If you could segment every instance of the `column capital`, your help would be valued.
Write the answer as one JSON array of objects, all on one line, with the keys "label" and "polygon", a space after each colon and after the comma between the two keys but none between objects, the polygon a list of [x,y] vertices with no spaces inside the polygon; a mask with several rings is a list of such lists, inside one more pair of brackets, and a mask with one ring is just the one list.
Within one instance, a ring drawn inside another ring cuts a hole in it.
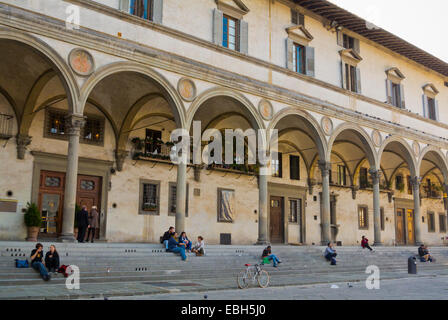
[{"label": "column capital", "polygon": [[30,145],[32,138],[31,136],[23,134],[18,134],[16,135],[17,151],[17,158],[20,159],[24,159],[27,146]]},{"label": "column capital", "polygon": [[380,181],[381,174],[379,170],[373,169],[369,169],[369,173],[372,179],[372,183],[374,184],[378,184]]},{"label": "column capital", "polygon": [[129,154],[129,151],[125,150],[120,150],[120,149],[115,151],[116,161],[117,170],[122,172],[123,166],[124,161]]},{"label": "column capital", "polygon": [[84,126],[86,121],[86,117],[85,116],[73,114],[70,114],[65,117],[66,125],[66,131],[68,135],[77,135],[79,136],[81,130]]},{"label": "column capital", "polygon": [[415,177],[411,177],[410,182],[413,187],[414,190],[418,190],[419,186],[420,188],[421,181],[421,177],[417,176],[413,176]]},{"label": "column capital", "polygon": [[319,168],[321,171],[322,176],[325,177],[329,175],[329,171],[331,170],[331,163],[323,160],[319,160],[318,163]]}]

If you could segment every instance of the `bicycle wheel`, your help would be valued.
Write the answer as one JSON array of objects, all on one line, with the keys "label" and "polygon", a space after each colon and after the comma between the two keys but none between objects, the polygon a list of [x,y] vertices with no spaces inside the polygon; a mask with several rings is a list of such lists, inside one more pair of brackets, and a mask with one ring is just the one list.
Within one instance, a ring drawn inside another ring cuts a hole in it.
[{"label": "bicycle wheel", "polygon": [[249,284],[249,280],[246,271],[242,271],[238,274],[237,278],[237,282],[238,288],[242,289],[247,288]]},{"label": "bicycle wheel", "polygon": [[270,278],[269,273],[265,270],[261,270],[259,274],[257,276],[257,281],[260,287],[262,288],[266,288],[269,284]]}]

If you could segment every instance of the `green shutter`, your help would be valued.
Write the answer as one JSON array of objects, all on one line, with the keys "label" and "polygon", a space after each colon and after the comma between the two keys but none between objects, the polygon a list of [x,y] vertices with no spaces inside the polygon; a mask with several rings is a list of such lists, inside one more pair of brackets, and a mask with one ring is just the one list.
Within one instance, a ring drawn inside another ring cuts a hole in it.
[{"label": "green shutter", "polygon": [[347,89],[346,76],[346,74],[345,63],[341,60],[340,64],[341,86],[343,89]]},{"label": "green shutter", "polygon": [[152,21],[159,24],[162,24],[163,10],[163,0],[152,0]]},{"label": "green shutter", "polygon": [[223,12],[217,9],[213,9],[213,43],[217,45],[222,45],[223,35]]},{"label": "green shutter", "polygon": [[392,102],[392,81],[391,81],[387,79],[386,80],[386,86],[387,102],[388,104],[392,104],[393,100]]},{"label": "green shutter", "polygon": [[304,47],[305,49],[305,73],[306,75],[314,77],[315,75],[315,49],[312,47]]},{"label": "green shutter", "polygon": [[239,39],[240,41],[239,46],[239,50],[241,53],[248,54],[248,23],[245,21],[241,20],[239,21],[240,25],[240,34]]},{"label": "green shutter", "polygon": [[428,100],[426,95],[424,94],[422,95],[423,109],[423,117],[427,118],[429,117],[428,108]]},{"label": "green shutter", "polygon": [[286,67],[290,70],[294,71],[293,57],[294,51],[294,44],[292,40],[288,38],[286,40]]}]

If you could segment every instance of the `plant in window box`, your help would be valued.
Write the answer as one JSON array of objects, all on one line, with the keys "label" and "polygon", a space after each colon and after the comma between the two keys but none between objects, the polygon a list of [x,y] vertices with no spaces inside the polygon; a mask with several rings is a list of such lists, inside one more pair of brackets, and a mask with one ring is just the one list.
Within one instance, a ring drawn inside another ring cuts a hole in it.
[{"label": "plant in window box", "polygon": [[156,211],[157,209],[157,205],[153,203],[144,203],[143,206],[143,210],[146,211]]},{"label": "plant in window box", "polygon": [[42,220],[40,212],[36,204],[34,203],[30,203],[28,202],[24,216],[24,220],[25,224],[27,227],[27,241],[32,241],[36,242],[40,227],[41,227]]},{"label": "plant in window box", "polygon": [[134,148],[137,150],[142,150],[144,146],[144,144],[141,138],[137,137],[133,137],[135,138],[132,138],[131,142],[134,144]]},{"label": "plant in window box", "polygon": [[400,192],[404,192],[405,185],[403,184],[405,183],[398,183],[396,186],[396,187]]},{"label": "plant in window box", "polygon": [[174,146],[174,143],[171,141],[167,141],[165,144],[166,146],[170,148]]},{"label": "plant in window box", "polygon": [[138,160],[140,156],[141,156],[145,155],[141,152],[135,152],[133,155],[133,160]]}]

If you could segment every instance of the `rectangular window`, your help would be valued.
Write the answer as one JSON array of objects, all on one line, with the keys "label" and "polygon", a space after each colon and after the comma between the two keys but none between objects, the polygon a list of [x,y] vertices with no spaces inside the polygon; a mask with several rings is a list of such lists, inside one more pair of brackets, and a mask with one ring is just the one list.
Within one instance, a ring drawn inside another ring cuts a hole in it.
[{"label": "rectangular window", "polygon": [[152,20],[152,14],[151,10],[152,6],[152,1],[150,0],[130,0],[130,12],[131,14],[147,20]]},{"label": "rectangular window", "polygon": [[357,76],[356,67],[349,64],[345,63],[345,79],[347,87],[346,89],[351,91],[353,92],[357,92]]},{"label": "rectangular window", "polygon": [[161,152],[161,148],[162,142],[161,138],[162,136],[162,132],[156,130],[146,129],[145,150],[145,154],[150,154],[148,153],[155,154],[160,154]]},{"label": "rectangular window", "polygon": [[[168,215],[170,216],[174,216],[176,215],[177,197],[177,184],[173,182],[170,182],[169,187],[169,206]],[[189,186],[187,183],[186,194],[186,199],[185,216],[188,217],[188,208],[189,190]]]},{"label": "rectangular window", "polygon": [[428,212],[427,214],[428,228],[428,232],[435,232],[435,216],[433,212]]},{"label": "rectangular window", "polygon": [[87,117],[85,124],[82,130],[83,133],[81,139],[82,140],[87,143],[98,144],[102,144],[104,141],[104,135],[103,137],[104,129],[104,119],[89,117]]},{"label": "rectangular window", "polygon": [[436,108],[435,101],[434,99],[428,97],[428,115],[429,119],[436,120],[437,120],[436,112]]},{"label": "rectangular window", "polygon": [[402,102],[401,95],[400,84],[392,83],[392,105],[401,108],[401,100]]},{"label": "rectangular window", "polygon": [[302,199],[290,199],[289,201],[290,203],[289,223],[297,223],[299,222],[301,218],[302,206]]},{"label": "rectangular window", "polygon": [[343,36],[343,47],[346,49],[354,49],[355,44],[355,40],[354,38],[349,36],[345,34]]},{"label": "rectangular window", "polygon": [[360,206],[358,207],[359,225],[359,229],[368,229],[368,207],[366,206]]},{"label": "rectangular window", "polygon": [[411,177],[409,176],[407,176],[407,190],[409,195],[412,195],[413,191],[413,189],[411,181]]},{"label": "rectangular window", "polygon": [[297,25],[304,25],[304,15],[293,9],[291,9],[291,23]]},{"label": "rectangular window", "polygon": [[439,232],[442,233],[446,233],[446,215],[444,213],[440,213],[442,214],[439,214]]},{"label": "rectangular window", "polygon": [[345,186],[346,184],[346,167],[343,165],[338,165],[338,184],[341,185]]},{"label": "rectangular window", "polygon": [[360,168],[359,177],[359,184],[361,189],[364,189],[368,187],[368,181],[367,168]]},{"label": "rectangular window", "polygon": [[239,20],[238,20],[226,15],[223,15],[223,43],[222,41],[223,46],[233,50],[239,51],[238,45],[239,41]]},{"label": "rectangular window", "polygon": [[294,44],[293,61],[294,71],[299,72],[297,73],[305,74],[305,65],[306,61],[305,54],[305,47],[301,45],[297,44]]},{"label": "rectangular window", "polygon": [[147,214],[158,215],[160,211],[159,208],[160,186],[160,182],[158,181],[140,180],[140,207],[139,214]]},{"label": "rectangular window", "polygon": [[64,111],[60,110],[51,109],[47,109],[46,120],[47,118],[47,131],[46,133],[52,136],[62,135],[66,135],[65,128],[65,117],[66,117],[68,113]]},{"label": "rectangular window", "polygon": [[271,162],[271,173],[273,177],[277,177],[281,178],[282,176],[282,153],[277,153],[277,160],[273,159]]},{"label": "rectangular window", "polygon": [[404,191],[404,187],[403,176],[401,175],[396,175],[395,180],[395,189],[398,190],[402,191],[402,192]]},{"label": "rectangular window", "polygon": [[290,155],[290,179],[293,180],[300,180],[300,157],[298,156]]},{"label": "rectangular window", "polygon": [[382,206],[380,209],[380,220],[381,230],[384,231],[385,229],[385,220],[384,209]]}]

